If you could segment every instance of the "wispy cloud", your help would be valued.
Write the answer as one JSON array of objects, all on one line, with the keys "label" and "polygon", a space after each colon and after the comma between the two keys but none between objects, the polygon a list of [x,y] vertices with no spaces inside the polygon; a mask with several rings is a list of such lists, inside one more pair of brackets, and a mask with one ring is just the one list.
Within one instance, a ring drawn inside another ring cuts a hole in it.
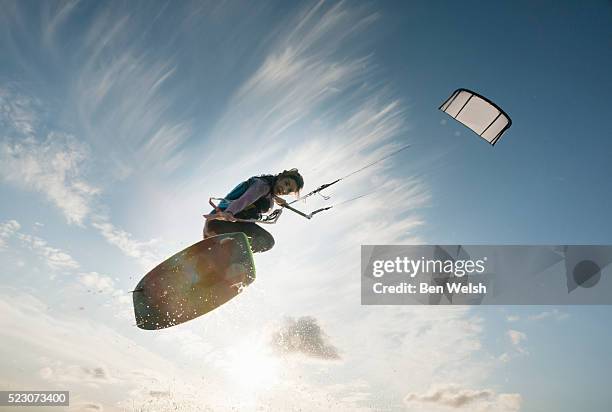
[{"label": "wispy cloud", "polygon": [[0,223],[0,249],[6,248],[7,242],[6,244],[7,239],[11,238],[22,226],[15,220],[10,220],[5,222]]},{"label": "wispy cloud", "polygon": [[79,268],[79,263],[68,253],[60,249],[51,246],[43,239],[39,237],[21,233],[17,233],[17,238],[23,242],[23,245],[32,251],[42,259],[49,268],[57,270],[70,270]]},{"label": "wispy cloud", "polygon": [[[144,242],[135,240],[127,231],[117,228],[106,219],[101,218],[95,209],[100,208],[102,190],[89,183],[85,178],[85,170],[91,169],[92,157],[89,145],[68,134],[57,132],[45,132],[37,120],[41,103],[8,89],[0,89],[0,107],[4,107],[0,113],[0,121],[6,127],[4,136],[0,141],[0,179],[21,189],[39,193],[62,212],[68,223],[86,226],[89,222],[111,244],[117,246],[123,253],[140,261],[144,266],[149,267],[160,258],[150,250],[155,240]],[[172,129],[161,128],[143,148],[153,156],[161,147],[173,146],[176,142],[172,137],[178,134],[185,135],[186,131],[179,125]],[[25,235],[20,238],[46,257],[49,263],[55,267],[77,267],[71,260],[48,248],[44,248],[40,239]],[[0,237],[0,246],[4,243]]]},{"label": "wispy cloud", "polygon": [[62,26],[70,16],[77,8],[81,0],[68,0],[55,3],[50,3],[46,5],[49,8],[48,19],[44,21],[42,37],[43,35],[43,43],[48,47],[53,47],[54,45],[55,37],[57,29]]},{"label": "wispy cloud", "polygon": [[53,204],[61,210],[68,222],[82,225],[91,210],[93,200],[101,191],[87,182],[83,175],[84,164],[90,160],[89,147],[72,135],[55,131],[48,131],[47,126],[42,124],[40,117],[44,115],[43,103],[38,99],[30,97],[17,91],[16,87],[0,88],[0,126],[3,126],[0,138],[0,179],[22,189],[34,191],[42,194]]},{"label": "wispy cloud", "polygon": [[78,142],[74,137],[65,134],[51,133],[41,140],[30,137],[16,141],[5,141],[0,143],[0,176],[4,181],[15,185],[22,189],[35,191],[43,195],[54,205],[61,210],[68,222],[83,225],[85,218],[89,215],[94,198],[100,193],[99,189],[86,182],[81,175],[81,167],[88,158],[88,151],[85,145]]},{"label": "wispy cloud", "polygon": [[109,5],[97,13],[89,25],[82,47],[73,52],[83,61],[76,69],[75,81],[71,93],[77,105],[79,117],[92,144],[112,153],[122,169],[144,171],[148,174],[154,173],[171,172],[181,165],[184,154],[184,144],[192,135],[190,121],[177,119],[176,115],[183,103],[168,85],[176,75],[177,63],[172,51],[168,54],[153,52],[147,45],[138,14],[119,14],[115,7]]},{"label": "wispy cloud", "polygon": [[40,121],[35,108],[40,107],[40,101],[27,96],[16,93],[9,88],[4,87],[0,87],[0,126],[2,126],[2,134],[6,137],[10,136],[29,137],[34,136]]},{"label": "wispy cloud", "polygon": [[20,232],[21,226],[16,220],[10,220],[5,222],[0,223],[0,249],[7,246],[8,240],[12,238],[17,239],[22,247],[31,251],[45,263],[50,269],[60,271],[70,271],[79,267],[79,263],[71,256],[67,252],[55,247],[50,246],[47,241],[39,237]]},{"label": "wispy cloud", "polygon": [[109,294],[113,294],[118,292],[115,288],[114,281],[110,276],[102,275],[96,272],[91,272],[89,273],[82,273],[78,275],[78,281],[85,287],[93,291],[98,293]]},{"label": "wispy cloud", "polygon": [[157,238],[146,242],[135,240],[131,234],[115,226],[107,221],[99,220],[92,223],[92,226],[98,230],[107,241],[108,243],[117,247],[127,256],[134,258],[139,261],[144,268],[152,268],[153,265],[161,261],[161,256],[154,251],[154,246],[160,242]]},{"label": "wispy cloud", "polygon": [[[66,251],[50,245],[47,241],[37,236],[20,232],[21,226],[15,219],[0,223],[0,249],[7,248],[9,241],[15,240],[15,248],[30,252],[34,257],[40,259],[50,270],[50,280],[55,279],[58,272],[67,275],[63,279],[66,285],[75,286],[77,285],[92,293],[104,295],[113,299],[109,304],[114,306],[114,314],[132,319],[131,310],[127,310],[131,303],[131,299],[127,293],[116,287],[113,279],[109,276],[94,272],[84,273],[75,273],[82,265]],[[16,263],[21,267],[26,266],[22,259]],[[34,258],[29,258],[30,262]]]},{"label": "wispy cloud", "polygon": [[[563,321],[569,318],[569,314],[563,312],[558,309],[554,308],[555,309],[548,310],[535,314],[525,316],[524,320],[535,322],[545,320]],[[521,320],[521,316],[517,315],[506,315],[506,321],[510,323],[517,322]]]},{"label": "wispy cloud", "polygon": [[[347,97],[340,96],[363,83],[368,78],[370,57],[351,56],[347,49],[347,40],[360,32],[375,20],[376,15],[350,9],[341,4],[329,7],[321,2],[307,9],[290,23],[275,30],[273,38],[278,40],[270,43],[268,54],[264,61],[230,99],[227,110],[217,123],[211,134],[212,144],[227,140],[234,142],[234,155],[247,155],[251,144],[255,140],[260,146],[268,146],[270,151],[281,150],[281,139],[285,144],[306,132],[303,128],[306,123],[339,115],[346,116],[345,112],[359,105],[359,93],[354,91]],[[349,122],[358,130],[366,118],[355,118]],[[230,153],[221,149],[215,151],[214,156],[226,157]],[[332,101],[337,109],[330,112],[323,106]],[[336,136],[325,136],[326,140],[333,142],[338,140]],[[353,140],[359,141],[364,136],[352,135]],[[381,100],[379,104],[384,107],[390,104]],[[375,112],[380,112],[379,107],[369,107]],[[356,152],[362,148],[357,143]]]},{"label": "wispy cloud", "polygon": [[[190,4],[184,4],[168,12],[166,5],[155,3],[144,5],[103,3],[93,6],[85,2],[76,0],[41,4],[38,15],[18,1],[5,4],[2,22],[7,35],[0,38],[13,53],[11,57],[42,84],[41,89],[48,92],[48,78],[53,75],[54,92],[70,116],[71,126],[80,130],[82,140],[89,142],[96,151],[103,150],[108,154],[109,163],[114,162],[115,178],[124,178],[134,170],[161,174],[174,170],[181,164],[185,143],[192,135],[191,125],[186,116],[177,116],[186,105],[174,88],[168,86],[177,76],[177,49],[171,46],[178,30],[160,37],[149,37],[151,27],[160,16],[148,21],[153,15],[177,11],[186,12],[182,19],[189,18]],[[32,101],[12,98],[0,106],[0,113],[11,119],[13,126],[24,134],[32,135],[39,116],[37,112],[28,109]],[[45,56],[44,65],[29,53],[30,48]],[[78,42],[69,41],[74,38],[80,38]],[[0,91],[0,99],[7,94]],[[152,41],[156,47],[150,48]]]},{"label": "wispy cloud", "polygon": [[416,407],[420,410],[433,412],[453,410],[458,411],[478,411],[513,412],[520,411],[522,401],[522,397],[517,394],[499,394],[490,389],[471,389],[452,384],[446,385],[436,385],[431,387],[428,391],[420,393],[409,393],[404,399],[404,403],[413,410],[412,408]]},{"label": "wispy cloud", "polygon": [[548,319],[552,319],[558,321],[566,320],[570,316],[566,313],[561,312],[557,309],[553,309],[551,310],[542,312],[538,314],[529,316],[527,320],[534,321],[538,321]]}]

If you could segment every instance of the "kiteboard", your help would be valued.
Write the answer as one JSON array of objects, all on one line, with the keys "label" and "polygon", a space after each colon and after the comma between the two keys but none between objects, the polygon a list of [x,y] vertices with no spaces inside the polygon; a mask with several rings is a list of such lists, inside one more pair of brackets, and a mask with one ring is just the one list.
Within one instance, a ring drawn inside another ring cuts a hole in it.
[{"label": "kiteboard", "polygon": [[243,289],[255,280],[255,269],[253,257],[248,239],[244,233],[227,233],[205,239],[177,253],[147,273],[133,291],[133,301],[136,324],[140,329],[153,330],[167,328],[198,317],[215,309],[241,293]]}]

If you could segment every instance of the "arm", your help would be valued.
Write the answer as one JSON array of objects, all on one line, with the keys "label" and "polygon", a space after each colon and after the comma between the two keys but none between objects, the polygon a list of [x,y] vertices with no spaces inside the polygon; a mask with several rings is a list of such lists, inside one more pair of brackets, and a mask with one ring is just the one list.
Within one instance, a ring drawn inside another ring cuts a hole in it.
[{"label": "arm", "polygon": [[275,195],[273,195],[273,198],[276,203],[277,204],[282,207],[284,207],[288,205],[287,201],[280,197]]}]

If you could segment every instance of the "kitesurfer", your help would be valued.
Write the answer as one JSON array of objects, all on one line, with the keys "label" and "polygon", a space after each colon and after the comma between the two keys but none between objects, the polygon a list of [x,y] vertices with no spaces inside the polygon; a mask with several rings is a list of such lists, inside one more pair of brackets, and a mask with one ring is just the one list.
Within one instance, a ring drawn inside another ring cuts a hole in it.
[{"label": "kitesurfer", "polygon": [[267,251],[273,247],[274,239],[272,235],[254,222],[245,222],[236,220],[258,220],[276,204],[283,206],[287,204],[280,196],[292,194],[298,194],[304,185],[304,181],[297,169],[290,169],[276,175],[266,175],[254,176],[236,186],[233,190],[228,193],[211,214],[205,215],[206,221],[203,234],[205,239],[219,234],[237,232],[244,232],[249,239],[254,253]]}]

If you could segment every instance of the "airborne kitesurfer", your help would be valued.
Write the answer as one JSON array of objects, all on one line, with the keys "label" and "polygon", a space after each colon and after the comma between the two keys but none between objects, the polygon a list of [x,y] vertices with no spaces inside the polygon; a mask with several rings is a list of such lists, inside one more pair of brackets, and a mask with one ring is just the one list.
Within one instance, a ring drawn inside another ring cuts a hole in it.
[{"label": "airborne kitesurfer", "polygon": [[303,178],[297,169],[290,169],[276,175],[266,175],[254,176],[238,185],[227,194],[212,213],[206,216],[206,222],[203,235],[205,239],[209,237],[224,233],[241,232],[245,233],[249,239],[254,253],[267,251],[273,247],[274,239],[272,235],[254,222],[245,222],[236,220],[256,220],[261,219],[263,214],[269,211],[275,203],[281,206],[285,206],[287,202],[279,196],[298,194],[305,184]]}]

